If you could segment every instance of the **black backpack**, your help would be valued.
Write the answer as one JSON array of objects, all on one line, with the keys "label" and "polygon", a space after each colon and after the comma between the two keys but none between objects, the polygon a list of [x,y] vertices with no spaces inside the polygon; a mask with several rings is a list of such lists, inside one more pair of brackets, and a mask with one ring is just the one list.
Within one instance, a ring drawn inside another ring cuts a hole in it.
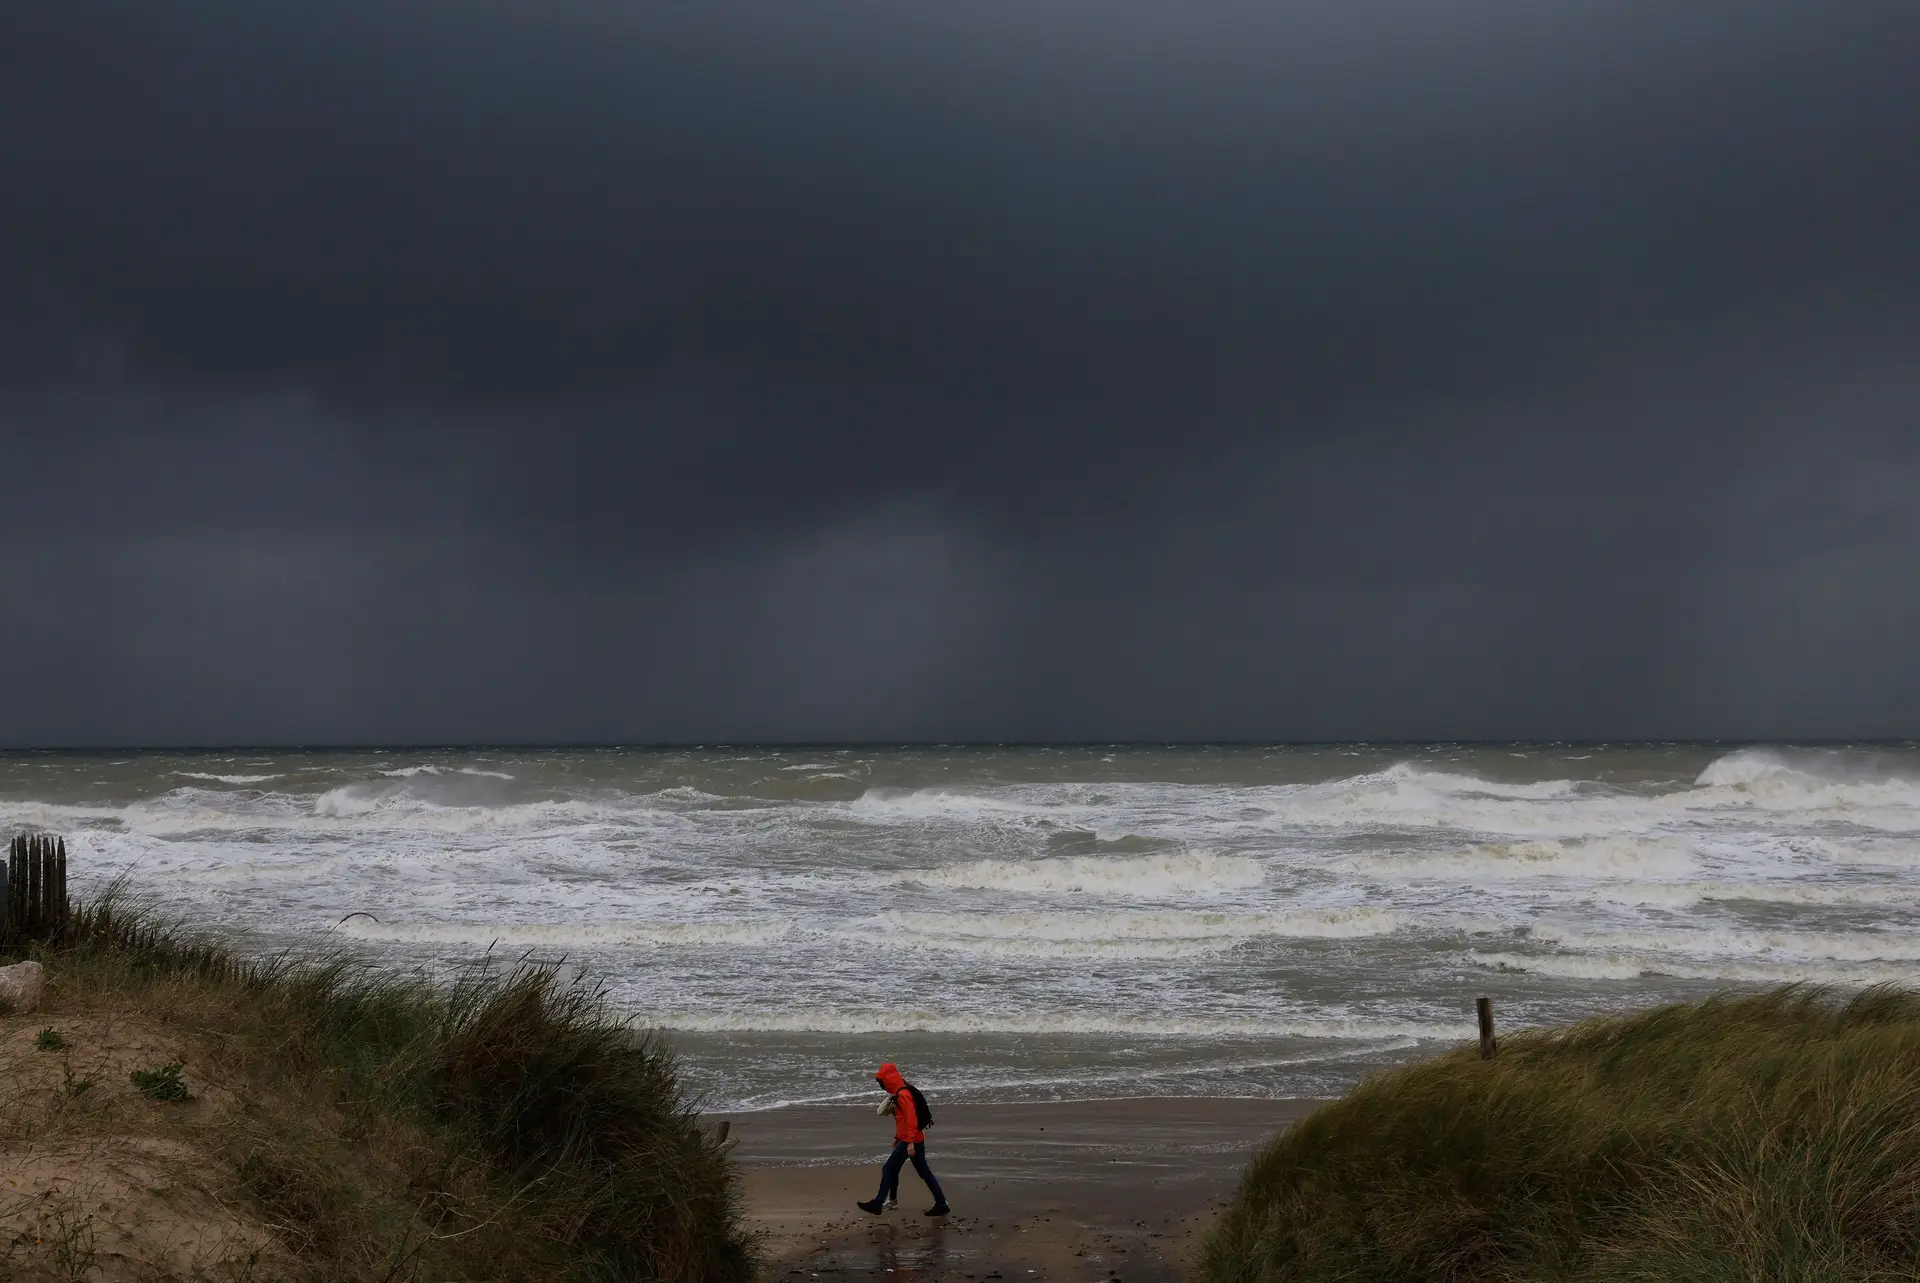
[{"label": "black backpack", "polygon": [[904,1083],[906,1090],[911,1094],[916,1114],[916,1126],[923,1131],[935,1125],[932,1112],[923,1093],[911,1083]]}]

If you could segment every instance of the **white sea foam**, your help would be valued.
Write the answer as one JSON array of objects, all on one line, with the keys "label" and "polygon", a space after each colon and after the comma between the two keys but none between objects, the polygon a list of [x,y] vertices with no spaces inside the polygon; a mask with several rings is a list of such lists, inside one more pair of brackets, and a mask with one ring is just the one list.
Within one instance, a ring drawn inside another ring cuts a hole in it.
[{"label": "white sea foam", "polygon": [[1366,860],[1359,867],[1371,874],[1389,873],[1412,877],[1480,879],[1490,878],[1573,877],[1609,881],[1621,879],[1683,876],[1694,868],[1694,860],[1683,843],[1675,839],[1544,839],[1480,843],[1434,855]]},{"label": "white sea foam", "polygon": [[1920,907],[1920,891],[1883,886],[1838,886],[1821,884],[1705,882],[1676,882],[1672,883],[1623,883],[1596,888],[1593,893],[1596,899],[1612,903],[1683,908],[1706,902],[1746,902],[1795,906],[1832,907]]},{"label": "white sea foam", "polygon": [[1706,962],[1678,960],[1670,956],[1638,957],[1620,954],[1597,955],[1476,952],[1469,956],[1476,965],[1498,970],[1519,971],[1558,979],[1577,980],[1628,980],[1665,977],[1713,982],[1766,984],[1803,983],[1854,986],[1894,983],[1911,985],[1920,978],[1920,965],[1891,963],[1787,963],[1728,959]]},{"label": "white sea foam", "polygon": [[1579,782],[1563,779],[1529,782],[1494,781],[1473,775],[1432,769],[1402,762],[1372,778],[1384,781],[1396,789],[1446,795],[1532,801],[1555,801],[1575,796],[1580,790]]},{"label": "white sea foam", "polygon": [[1635,980],[1646,973],[1647,966],[1643,961],[1612,956],[1542,955],[1472,951],[1468,956],[1475,965],[1497,970],[1519,971],[1565,979],[1592,980]]},{"label": "white sea foam", "polygon": [[937,868],[908,871],[891,876],[888,881],[916,883],[928,887],[1056,893],[1086,893],[1116,896],[1160,896],[1183,893],[1245,889],[1259,886],[1266,876],[1260,864],[1251,858],[1180,851],[1161,855],[1053,857],[1021,861],[990,859]]},{"label": "white sea foam", "polygon": [[[1100,1070],[1079,1066],[1064,1074],[1037,1074],[1023,1068],[1020,1072],[953,1075],[941,1072],[921,1076],[922,1086],[942,1093],[959,1092],[970,1098],[1016,1092],[1028,1098],[1053,1091],[1071,1092],[1077,1097],[1108,1092],[1120,1098],[1159,1095],[1162,1089],[1155,1086],[1173,1080],[1202,1077],[1231,1085],[1246,1081],[1246,1077],[1268,1071],[1378,1057],[1418,1048],[1423,1040],[1409,1036],[1339,1042],[1337,1046],[1285,1056],[1251,1056],[1229,1055],[1197,1063],[1189,1062],[1150,1068],[1134,1065],[1116,1070]],[[804,1096],[775,1096],[754,1101],[738,1112],[752,1112],[803,1105],[836,1104],[848,1100],[871,1099],[870,1091],[864,1090]],[[1122,1146],[1102,1147],[1108,1153],[1120,1152]]]},{"label": "white sea foam", "polygon": [[1578,953],[1632,952],[1636,954],[1816,962],[1920,962],[1920,936],[1905,932],[1861,931],[1829,932],[1690,927],[1659,930],[1596,931],[1569,928],[1555,924],[1543,924],[1534,928],[1532,935]]},{"label": "white sea foam", "polygon": [[930,1033],[973,1035],[992,1034],[1231,1039],[1293,1038],[1343,1040],[1365,1043],[1459,1041],[1472,1034],[1469,1018],[1454,1023],[1366,1018],[1296,1018],[1237,1015],[1207,1017],[1153,1016],[1080,1012],[961,1012],[889,1006],[792,1009],[726,1010],[639,1009],[631,1016],[636,1025],[692,1032],[871,1034]]},{"label": "white sea foam", "polygon": [[1708,806],[1757,809],[1773,812],[1841,812],[1851,824],[1907,833],[1920,829],[1920,779],[1831,754],[1800,753],[1790,756],[1774,750],[1749,749],[1733,752],[1711,763],[1697,778],[1695,791],[1679,795],[1684,806],[1695,809]]},{"label": "white sea foam", "polygon": [[859,936],[884,947],[941,949],[996,956],[1175,958],[1225,950],[1257,938],[1348,939],[1389,934],[1400,926],[1395,914],[1380,909],[1356,908],[1292,913],[1245,914],[1165,910],[1161,911],[1009,914],[890,911],[858,929]]},{"label": "white sea foam", "polygon": [[466,923],[384,922],[354,916],[334,928],[340,933],[360,939],[424,945],[504,946],[548,949],[635,946],[767,946],[783,940],[793,928],[789,921],[704,922]]},{"label": "white sea foam", "polygon": [[378,773],[391,778],[407,778],[453,774],[482,778],[489,778],[513,781],[515,776],[509,773],[472,767],[458,767],[446,768],[433,764],[423,764],[383,770]]},{"label": "white sea foam", "polygon": [[[1719,987],[1807,979],[1848,986],[1920,975],[1920,751],[1601,750],[1408,752],[1400,765],[1361,749],[1348,776],[1330,779],[1327,751],[1030,752],[565,754],[212,757],[0,764],[0,828],[45,828],[68,835],[77,887],[90,890],[122,870],[166,914],[262,931],[278,947],[369,907],[384,921],[350,918],[335,939],[400,966],[498,948],[587,957],[620,1005],[715,1031],[1113,1032],[1118,1037],[1335,1037],[1305,994],[1335,1014],[1361,997],[1380,1022],[1418,1025],[1457,1010],[1479,967],[1527,972],[1524,1020],[1548,1023]],[[774,1070],[734,1063],[741,1098],[786,1089]],[[870,787],[813,788],[824,773],[880,783]]]},{"label": "white sea foam", "polygon": [[176,771],[172,773],[181,778],[187,778],[233,785],[245,785],[261,783],[283,778],[284,773],[246,774],[218,774],[190,771]]},{"label": "white sea foam", "polygon": [[899,790],[878,788],[868,790],[848,808],[849,814],[863,820],[888,822],[937,820],[967,822],[988,819],[1022,820],[1064,815],[1077,810],[1077,789],[1022,790],[1001,794],[982,794],[943,789]]}]

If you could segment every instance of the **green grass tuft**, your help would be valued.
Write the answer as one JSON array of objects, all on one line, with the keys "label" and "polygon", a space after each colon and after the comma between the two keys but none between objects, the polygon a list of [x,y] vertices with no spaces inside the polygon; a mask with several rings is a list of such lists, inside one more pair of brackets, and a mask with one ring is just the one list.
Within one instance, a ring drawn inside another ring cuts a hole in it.
[{"label": "green grass tuft", "polygon": [[1482,1062],[1472,1048],[1378,1076],[1284,1132],[1254,1161],[1204,1248],[1200,1273],[1211,1283],[1295,1280],[1563,1280],[1590,1283],[1666,1280],[1799,1280],[1810,1283],[1920,1278],[1920,995],[1882,988],[1842,1001],[1816,990],[1790,988],[1758,996],[1720,999],[1504,1038],[1497,1060]]},{"label": "green grass tuft", "polygon": [[183,1067],[179,1061],[151,1069],[131,1071],[130,1078],[135,1087],[149,1100],[164,1102],[175,1102],[191,1100],[191,1093],[180,1077]]},{"label": "green grass tuft", "polygon": [[34,1042],[36,1049],[43,1051],[50,1051],[63,1049],[67,1044],[63,1036],[55,1028],[49,1027],[36,1034]]}]

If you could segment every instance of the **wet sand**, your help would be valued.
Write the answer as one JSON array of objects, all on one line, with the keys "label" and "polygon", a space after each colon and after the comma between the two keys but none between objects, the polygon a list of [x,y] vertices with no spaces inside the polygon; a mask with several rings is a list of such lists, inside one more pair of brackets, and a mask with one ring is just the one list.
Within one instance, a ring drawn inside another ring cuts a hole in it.
[{"label": "wet sand", "polygon": [[864,1107],[806,1107],[739,1115],[730,1120],[743,1170],[749,1218],[765,1238],[773,1280],[872,1279],[896,1283],[942,1280],[1113,1280],[1142,1283],[1180,1278],[1215,1210],[1231,1196],[1247,1158],[1273,1135],[1319,1102],[1310,1100],[1158,1098],[1085,1102],[941,1105],[926,1153],[954,1211],[950,1218],[925,1218],[931,1199],[909,1164],[902,1172],[900,1208],[875,1219],[853,1207],[875,1193],[880,1165],[891,1143],[891,1121]]}]

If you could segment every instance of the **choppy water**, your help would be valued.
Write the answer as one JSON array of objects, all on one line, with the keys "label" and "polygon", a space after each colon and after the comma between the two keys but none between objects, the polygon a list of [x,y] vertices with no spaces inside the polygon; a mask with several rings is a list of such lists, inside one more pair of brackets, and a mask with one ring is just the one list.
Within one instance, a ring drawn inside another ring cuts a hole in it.
[{"label": "choppy water", "polygon": [[1799,979],[1852,986],[1920,976],[1920,748],[1514,747],[1096,748],[290,753],[0,756],[0,823],[68,833],[81,888],[123,871],[166,912],[249,930],[259,947],[325,939],[400,965],[441,964],[483,954],[563,956],[592,968],[618,1006],[671,1031],[697,1087],[723,1108],[865,1095],[872,1061],[897,1058],[928,1088],[979,1097],[1335,1092],[1371,1068],[1471,1034],[1472,997],[1490,992],[1504,1024],[1554,1022],[1737,986]]}]

